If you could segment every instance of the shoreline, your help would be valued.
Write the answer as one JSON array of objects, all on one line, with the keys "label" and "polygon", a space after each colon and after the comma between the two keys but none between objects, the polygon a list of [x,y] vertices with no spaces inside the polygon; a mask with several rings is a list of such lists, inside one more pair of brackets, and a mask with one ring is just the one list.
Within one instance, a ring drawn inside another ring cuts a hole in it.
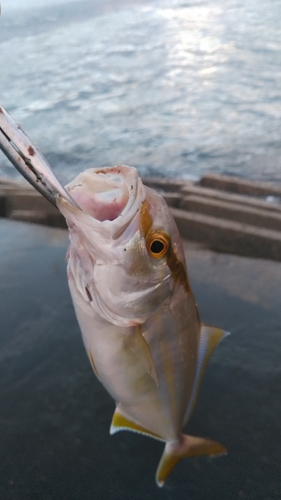
[{"label": "shoreline", "polygon": [[[215,251],[259,258],[281,261],[281,189],[272,183],[250,181],[235,177],[213,174],[207,174],[202,177],[199,182],[185,181],[161,178],[143,178],[143,183],[161,193],[169,206],[177,224],[181,235],[184,239],[197,242],[207,248]],[[57,209],[53,206],[26,181],[0,178],[0,217],[55,227],[67,228],[64,218]]]}]

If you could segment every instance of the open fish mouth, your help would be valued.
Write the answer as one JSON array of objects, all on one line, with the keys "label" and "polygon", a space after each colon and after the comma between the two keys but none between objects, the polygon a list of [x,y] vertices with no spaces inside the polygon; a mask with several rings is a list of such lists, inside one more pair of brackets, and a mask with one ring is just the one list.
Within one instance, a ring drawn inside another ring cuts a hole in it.
[{"label": "open fish mouth", "polygon": [[132,175],[132,171],[128,171],[127,167],[121,166],[116,167],[108,167],[101,169],[91,169],[81,173],[75,180],[68,184],[66,188],[78,205],[84,212],[100,222],[107,220],[114,221],[123,213],[125,208],[129,209],[128,205],[131,206],[130,200],[134,200],[137,189],[137,175]]},{"label": "open fish mouth", "polygon": [[[100,169],[88,169],[81,173],[71,182],[66,187],[66,191],[73,201],[81,209],[78,209],[64,197],[57,197],[57,206],[64,216],[70,228],[76,226],[76,230],[82,229],[81,224],[85,225],[98,233],[101,239],[109,237],[112,240],[116,240],[122,235],[125,239],[138,229],[138,222],[136,216],[146,195],[144,187],[135,168],[122,165],[122,166],[105,167]],[[134,219],[135,223],[131,224]]]}]

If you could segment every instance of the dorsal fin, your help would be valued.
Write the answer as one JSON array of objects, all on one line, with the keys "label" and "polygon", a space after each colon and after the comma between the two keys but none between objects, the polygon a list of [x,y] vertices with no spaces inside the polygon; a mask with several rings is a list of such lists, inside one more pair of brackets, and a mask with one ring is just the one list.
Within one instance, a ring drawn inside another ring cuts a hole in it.
[{"label": "dorsal fin", "polygon": [[207,325],[201,324],[200,338],[197,367],[196,374],[194,382],[192,394],[187,408],[184,420],[184,424],[187,422],[194,408],[199,390],[202,381],[205,368],[210,357],[215,348],[220,341],[230,333],[221,329]]},{"label": "dorsal fin", "polygon": [[114,412],[110,428],[110,436],[122,430],[127,430],[148,436],[158,440],[165,441],[160,435],[158,435],[136,423],[128,419],[123,413],[121,409],[117,406],[115,412]]}]

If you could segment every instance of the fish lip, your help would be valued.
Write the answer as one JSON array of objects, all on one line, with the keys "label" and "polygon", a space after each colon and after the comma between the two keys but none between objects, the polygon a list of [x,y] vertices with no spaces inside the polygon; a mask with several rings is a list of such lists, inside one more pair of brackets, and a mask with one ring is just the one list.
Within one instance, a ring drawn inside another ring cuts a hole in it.
[{"label": "fish lip", "polygon": [[81,209],[61,184],[52,170],[48,162],[36,147],[28,136],[15,121],[9,113],[0,105],[0,148],[17,170],[25,177],[27,181],[49,201],[57,207],[57,197],[60,196],[66,199],[72,205],[76,208]]}]

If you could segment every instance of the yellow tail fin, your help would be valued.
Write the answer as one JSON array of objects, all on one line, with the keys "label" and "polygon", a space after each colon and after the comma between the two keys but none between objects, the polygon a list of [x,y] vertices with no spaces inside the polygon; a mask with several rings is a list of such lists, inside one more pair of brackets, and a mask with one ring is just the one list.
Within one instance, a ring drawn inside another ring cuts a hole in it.
[{"label": "yellow tail fin", "polygon": [[178,441],[167,442],[162,456],[156,473],[156,482],[159,487],[162,487],[167,477],[179,460],[183,458],[198,456],[203,455],[216,456],[226,454],[227,452],[226,448],[219,443],[205,438],[197,437],[186,435],[182,435],[180,440]]}]

